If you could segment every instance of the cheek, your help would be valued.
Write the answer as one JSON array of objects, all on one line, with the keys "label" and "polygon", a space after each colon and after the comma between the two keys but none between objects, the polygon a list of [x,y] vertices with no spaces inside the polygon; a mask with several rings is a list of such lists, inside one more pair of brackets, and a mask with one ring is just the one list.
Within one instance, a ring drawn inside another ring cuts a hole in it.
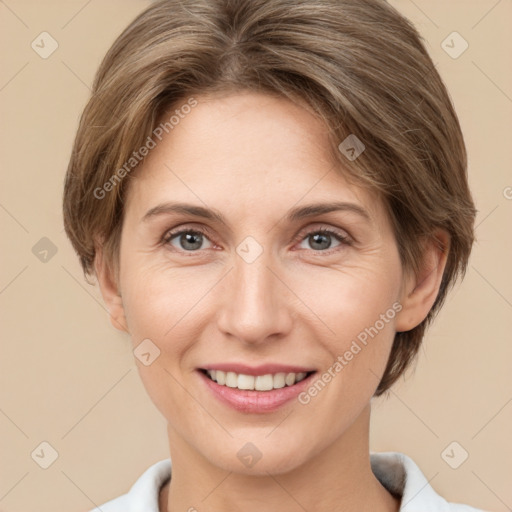
[{"label": "cheek", "polygon": [[[315,272],[314,279],[302,280],[297,279],[294,285],[298,295],[306,298],[305,302],[321,322],[315,321],[318,327],[314,335],[316,342],[326,356],[323,360],[323,370],[326,380],[333,383],[327,385],[329,391],[322,394],[337,403],[342,400],[346,403],[363,403],[372,396],[386,366],[395,334],[395,317],[401,306],[396,300],[399,296],[401,268],[398,260],[391,259],[384,264],[346,266],[337,272],[327,269]],[[310,312],[306,314],[313,318]]]},{"label": "cheek", "polygon": [[189,355],[196,342],[200,337],[205,321],[204,308],[208,292],[219,278],[211,272],[203,272],[197,267],[188,271],[184,269],[173,269],[163,265],[148,265],[144,262],[126,259],[124,267],[123,286],[123,304],[134,349],[144,340],[149,340],[157,346],[158,357],[148,367],[135,358],[142,382],[152,400],[163,415],[167,416],[169,411],[189,406],[179,398],[183,396],[183,389],[180,384],[183,380],[182,367],[187,365]]},{"label": "cheek", "polygon": [[[294,277],[292,288],[316,317],[323,323],[327,337],[331,339],[336,339],[343,344],[349,338],[354,338],[366,328],[373,326],[393,305],[399,297],[400,283],[400,267],[390,260],[386,265],[348,265],[336,271],[332,268],[309,271],[310,277],[304,279],[304,274]],[[385,328],[379,325],[381,330],[388,330],[394,317],[393,309],[386,320]]]},{"label": "cheek", "polygon": [[[153,337],[161,341],[173,338],[173,331],[178,331],[181,323],[189,323],[189,315],[196,315],[200,308],[199,304],[215,281],[215,276],[196,267],[191,273],[182,269],[173,269],[168,266],[148,266],[143,263],[134,262],[130,265],[125,265],[126,275],[123,288],[123,303],[131,334],[135,343],[140,339]],[[178,349],[179,345],[173,342],[172,346]],[[130,268],[135,269],[130,273]]]},{"label": "cheek", "polygon": [[183,397],[182,377],[179,366],[197,337],[194,332],[194,322],[189,322],[194,312],[193,306],[197,303],[200,290],[191,286],[181,286],[181,279],[166,275],[165,271],[156,272],[138,271],[125,286],[123,297],[124,306],[134,349],[144,340],[150,340],[151,351],[156,351],[157,357],[147,366],[135,356],[135,361],[142,382],[151,400],[164,416],[169,419],[169,411],[179,410],[185,414],[190,404]]}]

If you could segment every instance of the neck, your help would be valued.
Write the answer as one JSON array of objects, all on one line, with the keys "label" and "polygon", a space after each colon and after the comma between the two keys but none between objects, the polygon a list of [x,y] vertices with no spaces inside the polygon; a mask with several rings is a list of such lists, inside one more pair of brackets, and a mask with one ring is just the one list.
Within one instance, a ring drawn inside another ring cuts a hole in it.
[{"label": "neck", "polygon": [[226,471],[212,464],[198,453],[169,427],[169,443],[172,448],[172,479],[160,495],[160,512],[198,509],[202,512],[212,512],[220,510],[227,512],[242,510],[249,512],[258,512],[263,508],[269,512],[288,510],[315,512],[335,511],[352,512],[398,512],[401,501],[392,496],[375,477],[371,469],[369,450],[369,433],[370,405],[368,405],[344,434],[333,443],[300,466],[286,473],[263,476],[253,476]]}]

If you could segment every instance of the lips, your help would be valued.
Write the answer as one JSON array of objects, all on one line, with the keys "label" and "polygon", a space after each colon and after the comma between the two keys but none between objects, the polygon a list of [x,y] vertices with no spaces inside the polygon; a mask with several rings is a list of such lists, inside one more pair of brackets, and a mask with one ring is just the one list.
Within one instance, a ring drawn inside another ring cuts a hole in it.
[{"label": "lips", "polygon": [[220,385],[243,390],[269,391],[273,389],[278,389],[296,384],[308,376],[313,370],[300,366],[295,366],[276,364],[267,364],[254,367],[242,364],[222,364],[218,365],[212,365],[202,369],[208,377]]},{"label": "lips", "polygon": [[279,408],[294,398],[309,385],[311,375],[317,371],[308,367],[274,364],[269,364],[253,367],[242,364],[216,364],[200,368],[198,372],[202,380],[213,393],[216,398],[240,412],[253,413],[271,412]]}]

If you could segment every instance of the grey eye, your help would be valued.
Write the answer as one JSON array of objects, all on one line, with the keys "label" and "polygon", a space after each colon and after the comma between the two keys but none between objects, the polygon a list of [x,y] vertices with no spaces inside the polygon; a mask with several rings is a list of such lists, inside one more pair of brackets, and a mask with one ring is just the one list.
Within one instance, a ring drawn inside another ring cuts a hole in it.
[{"label": "grey eye", "polygon": [[314,250],[321,251],[335,247],[332,242],[337,242],[337,246],[342,243],[336,239],[339,238],[333,234],[326,232],[313,232],[305,237],[302,243],[307,242],[310,247],[300,247],[307,249],[309,248]]},{"label": "grey eye", "polygon": [[201,233],[196,231],[189,230],[176,233],[172,235],[168,238],[168,243],[175,247],[179,250],[183,250],[188,252],[195,251],[201,249],[204,242],[206,241],[210,243],[206,237]]}]

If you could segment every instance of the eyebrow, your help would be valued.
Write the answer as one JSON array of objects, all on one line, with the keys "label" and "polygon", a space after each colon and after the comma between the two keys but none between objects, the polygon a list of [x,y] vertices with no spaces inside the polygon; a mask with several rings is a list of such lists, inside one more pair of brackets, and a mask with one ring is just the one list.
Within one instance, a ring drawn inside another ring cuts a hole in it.
[{"label": "eyebrow", "polygon": [[[328,213],[335,211],[346,211],[354,213],[358,215],[368,222],[372,222],[371,216],[363,207],[355,203],[345,202],[330,202],[328,203],[317,203],[291,209],[286,215],[285,218],[288,222],[292,222],[306,218]],[[189,204],[176,202],[165,202],[154,207],[147,211],[141,220],[145,222],[156,216],[173,213],[185,214],[218,222],[225,225],[228,224],[224,216],[217,210]]]}]

